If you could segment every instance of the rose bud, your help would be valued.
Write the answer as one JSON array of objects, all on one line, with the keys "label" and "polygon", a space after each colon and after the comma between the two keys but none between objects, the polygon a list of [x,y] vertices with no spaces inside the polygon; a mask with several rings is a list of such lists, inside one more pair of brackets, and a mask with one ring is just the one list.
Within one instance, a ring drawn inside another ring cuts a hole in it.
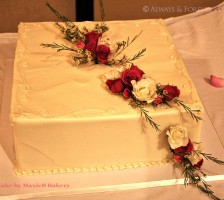
[{"label": "rose bud", "polygon": [[158,105],[162,102],[162,98],[159,96],[158,96],[154,99],[153,103],[156,105]]},{"label": "rose bud", "polygon": [[174,154],[173,157],[177,162],[177,163],[181,163],[183,159],[183,157],[177,154]]},{"label": "rose bud", "polygon": [[110,55],[110,48],[108,46],[104,45],[99,45],[98,47],[97,45],[96,52],[97,58],[100,63],[106,64],[108,60],[108,56]]},{"label": "rose bud", "polygon": [[94,54],[96,53],[96,49],[99,37],[103,36],[102,35],[102,33],[98,33],[94,31],[90,32],[89,32],[85,34],[85,40],[86,38],[85,44],[85,48],[83,49],[86,49]]},{"label": "rose bud", "polygon": [[200,169],[203,163],[203,159],[202,158],[199,162],[193,165],[195,168]]},{"label": "rose bud", "polygon": [[124,85],[121,79],[119,77],[118,79],[112,80],[108,79],[106,82],[107,87],[108,86],[112,93],[122,93],[124,90]]},{"label": "rose bud", "polygon": [[189,141],[187,145],[186,146],[182,146],[175,149],[174,150],[175,153],[188,154],[193,150],[193,145],[190,139],[189,140]]},{"label": "rose bud", "polygon": [[123,90],[123,97],[128,99],[129,97],[130,99],[131,92],[128,88],[125,88],[124,92]]},{"label": "rose bud", "polygon": [[163,95],[163,100],[167,101],[171,101],[173,98],[178,97],[179,97],[180,93],[180,91],[176,86],[166,85],[165,87],[164,85],[163,92],[164,97]]},{"label": "rose bud", "polygon": [[130,69],[126,69],[126,70],[122,72],[122,76],[121,78],[124,83],[126,86],[127,87],[128,87],[131,91],[133,87],[132,86],[131,81],[133,80],[137,81],[141,80],[142,76],[145,73],[136,66],[132,64],[132,65]]},{"label": "rose bud", "polygon": [[76,45],[78,48],[84,49],[85,45],[85,43],[81,40],[77,42]]}]

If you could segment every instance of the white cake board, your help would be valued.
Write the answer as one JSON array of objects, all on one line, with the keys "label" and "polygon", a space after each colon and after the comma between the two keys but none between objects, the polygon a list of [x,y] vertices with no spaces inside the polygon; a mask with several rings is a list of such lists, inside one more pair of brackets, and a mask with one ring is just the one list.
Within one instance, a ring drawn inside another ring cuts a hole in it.
[{"label": "white cake board", "polygon": [[[0,199],[46,199],[120,199],[148,199],[149,196],[152,199],[174,199],[182,196],[182,199],[191,199],[197,197],[197,199],[206,199],[208,198],[190,186],[186,188],[183,185],[183,180],[180,175],[179,170],[174,170],[172,165],[147,167],[143,168],[123,170],[103,172],[79,173],[33,176],[21,177],[17,177],[14,172],[12,163],[14,159],[13,146],[13,139],[9,119],[12,77],[12,70],[13,60],[7,60],[6,66],[3,93],[3,97],[0,122]],[[213,154],[214,156],[224,160],[224,149],[209,119],[206,114],[204,120],[204,124],[202,132],[202,143],[205,148],[205,152]],[[209,176],[205,179],[211,183],[213,189],[219,197],[224,198],[224,167],[205,161],[203,166],[203,170]],[[34,184],[33,188],[28,184]]]}]

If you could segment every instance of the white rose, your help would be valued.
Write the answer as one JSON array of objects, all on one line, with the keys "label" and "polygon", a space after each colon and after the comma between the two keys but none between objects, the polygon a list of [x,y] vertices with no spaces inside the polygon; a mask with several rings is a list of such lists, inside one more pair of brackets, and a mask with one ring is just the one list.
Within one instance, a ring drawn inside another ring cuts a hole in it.
[{"label": "white rose", "polygon": [[198,162],[202,160],[202,156],[194,151],[192,151],[190,155],[187,157],[190,161],[192,165],[196,165]]},{"label": "white rose", "polygon": [[144,78],[137,82],[134,80],[131,81],[132,87],[133,85],[133,90],[132,92],[137,99],[141,101],[147,101],[147,103],[151,103],[155,98],[157,94],[156,93],[156,84],[154,80],[150,78]]},{"label": "white rose", "polygon": [[128,69],[129,68],[127,68],[124,66],[115,66],[114,69],[120,72],[122,72]]},{"label": "white rose", "polygon": [[106,82],[108,79],[113,80],[120,78],[121,78],[121,72],[120,72],[117,70],[112,70],[107,73],[104,74],[104,76],[103,74],[101,78],[103,82]]},{"label": "white rose", "polygon": [[188,144],[189,140],[188,135],[187,128],[181,125],[177,125],[175,126],[171,126],[166,133],[168,136],[168,141],[172,149],[175,149],[182,146],[186,146]]}]

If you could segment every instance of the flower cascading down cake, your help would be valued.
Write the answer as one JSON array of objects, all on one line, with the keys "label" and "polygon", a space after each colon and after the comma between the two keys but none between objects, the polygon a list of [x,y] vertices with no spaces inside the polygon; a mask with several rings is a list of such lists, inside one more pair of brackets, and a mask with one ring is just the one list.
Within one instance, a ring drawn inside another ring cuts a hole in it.
[{"label": "flower cascading down cake", "polygon": [[[11,120],[13,129],[15,153],[16,154],[15,169],[18,175],[24,175],[113,170],[165,164],[172,161],[173,155],[167,137],[170,127],[180,124],[188,130],[189,141],[200,142],[200,138],[202,122],[200,120],[203,113],[203,107],[195,87],[188,74],[163,21],[164,20],[150,20],[113,21],[97,25],[93,22],[85,22],[75,23],[75,26],[65,29],[61,23],[44,22],[40,23],[21,23],[19,27],[18,38],[15,60],[11,108]],[[58,27],[65,33],[67,41],[61,37]],[[54,50],[45,49],[41,46],[56,48],[59,53]],[[187,145],[187,139],[182,144]],[[180,132],[178,128],[177,137]],[[70,26],[70,22],[65,23]],[[76,29],[73,33],[72,28]]]}]

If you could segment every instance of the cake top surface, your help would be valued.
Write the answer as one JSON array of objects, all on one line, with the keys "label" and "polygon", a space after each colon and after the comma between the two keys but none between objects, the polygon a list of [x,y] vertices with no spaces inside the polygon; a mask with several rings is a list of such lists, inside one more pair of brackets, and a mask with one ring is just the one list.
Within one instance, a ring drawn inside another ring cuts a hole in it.
[{"label": "cake top surface", "polygon": [[[71,46],[63,37],[54,22],[42,22],[40,23],[20,23],[19,30],[15,61],[12,99],[11,108],[11,116],[13,120],[21,118],[30,120],[35,119],[54,119],[58,118],[63,119],[79,119],[90,118],[94,119],[102,117],[106,118],[114,117],[118,118],[123,116],[130,117],[136,116],[137,112],[130,107],[129,101],[111,93],[102,81],[101,76],[112,69],[113,67],[100,64],[94,65],[85,64],[78,67],[74,66],[72,62],[72,52],[66,51],[56,52],[55,49],[46,49],[39,45],[45,43],[54,42]],[[178,86],[181,92],[179,99],[184,101],[185,103],[200,106],[201,104],[195,88],[184,66],[183,62],[179,56],[175,46],[163,20],[160,19],[156,20],[146,20],[116,21],[106,22],[110,29],[105,33],[105,37],[109,36],[111,45],[119,41],[127,40],[128,37],[132,38],[137,35],[142,31],[141,35],[135,41],[124,53],[131,56],[143,48],[147,48],[144,56],[134,62],[135,64],[158,83],[174,85]],[[171,108],[164,109],[160,107],[156,108],[148,107],[150,111],[151,115],[166,112]],[[90,29],[94,26],[95,22],[78,22],[78,26],[85,26]]]}]

